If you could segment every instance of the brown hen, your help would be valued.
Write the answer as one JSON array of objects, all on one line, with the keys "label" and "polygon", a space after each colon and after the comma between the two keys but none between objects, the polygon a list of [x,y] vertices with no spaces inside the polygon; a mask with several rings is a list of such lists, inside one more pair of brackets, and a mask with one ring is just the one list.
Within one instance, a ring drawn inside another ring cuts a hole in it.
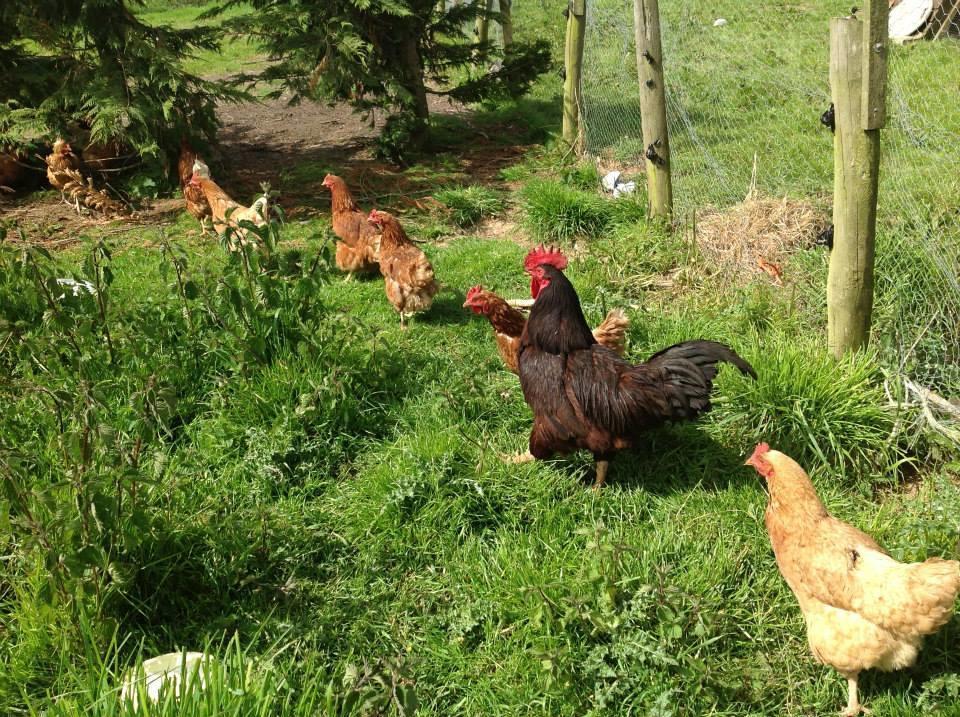
[{"label": "brown hen", "polygon": [[[500,296],[478,285],[469,289],[463,308],[470,308],[474,313],[486,316],[494,330],[497,349],[507,368],[515,374],[519,374],[518,363],[518,355],[521,335],[526,323],[525,316]],[[630,321],[621,309],[610,310],[603,322],[593,330],[594,337],[600,345],[607,347],[622,356],[625,349],[625,335]]]},{"label": "brown hen", "polygon": [[335,234],[341,241],[337,242],[335,258],[338,268],[349,273],[369,273],[377,270],[379,265],[380,231],[368,221],[368,217],[359,208],[343,179],[335,175],[327,174],[322,183],[331,193],[332,228]]},{"label": "brown hen", "polygon": [[[73,179],[64,173],[68,171],[79,172],[81,165],[80,157],[74,152],[70,144],[60,137],[54,143],[52,153],[45,158],[47,166],[47,177],[50,184],[61,192],[62,200],[67,202],[64,194],[66,186]],[[80,209],[78,199],[75,206],[79,214]]]},{"label": "brown hen", "polygon": [[[212,211],[201,186],[191,183],[195,164],[199,159],[184,136],[181,140],[181,145],[178,163],[178,174],[187,210],[192,216],[200,222],[202,232],[207,231],[207,219],[212,218]],[[206,170],[207,176],[209,176],[209,170]]]},{"label": "brown hen", "polygon": [[[234,200],[210,178],[209,171],[203,162],[195,160],[194,169],[189,185],[200,190],[210,206],[214,229],[219,234],[224,235],[228,227],[233,229],[234,235],[242,246],[247,242],[248,230],[239,226],[239,222],[246,220],[259,227],[266,224],[268,213],[268,199],[266,195],[259,198],[249,207],[244,207]],[[237,246],[232,244],[231,249],[236,250]]]},{"label": "brown hen", "polygon": [[406,329],[406,318],[415,313],[425,311],[431,307],[434,296],[439,290],[431,263],[424,253],[410,241],[396,218],[387,212],[372,210],[369,216],[369,222],[381,231],[380,255],[379,266],[385,282],[385,291],[388,299],[400,315],[401,327]]}]

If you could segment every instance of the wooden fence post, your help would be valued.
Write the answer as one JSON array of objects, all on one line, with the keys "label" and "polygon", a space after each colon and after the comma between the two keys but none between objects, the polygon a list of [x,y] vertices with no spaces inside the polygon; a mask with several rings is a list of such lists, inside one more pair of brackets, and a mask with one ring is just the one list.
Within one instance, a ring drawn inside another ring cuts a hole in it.
[{"label": "wooden fence post", "polygon": [[658,0],[634,0],[634,22],[637,68],[639,84],[642,130],[647,175],[649,210],[650,216],[668,218],[672,215],[672,188],[670,170],[670,154],[667,125],[664,80]]},{"label": "wooden fence post", "polygon": [[579,149],[582,137],[580,125],[581,83],[586,17],[586,0],[569,0],[565,52],[565,75],[563,101],[562,137],[565,142],[575,149]]},{"label": "wooden fence post", "polygon": [[828,318],[828,347],[837,358],[847,352],[865,347],[869,340],[873,300],[876,218],[880,149],[880,127],[885,123],[885,104],[887,0],[867,0],[864,11],[865,23],[854,17],[833,18],[830,27],[830,80],[835,116],[834,154],[834,241],[830,259],[827,290]]},{"label": "wooden fence post", "polygon": [[[485,16],[476,18],[475,33],[477,37],[477,41],[481,43],[486,43],[489,39],[489,18]],[[492,11],[493,0],[477,0],[478,4],[488,11]]]},{"label": "wooden fence post", "polygon": [[513,41],[512,4],[513,0],[499,0],[499,8],[502,18],[501,22],[502,38],[503,47],[505,50],[511,46]]}]

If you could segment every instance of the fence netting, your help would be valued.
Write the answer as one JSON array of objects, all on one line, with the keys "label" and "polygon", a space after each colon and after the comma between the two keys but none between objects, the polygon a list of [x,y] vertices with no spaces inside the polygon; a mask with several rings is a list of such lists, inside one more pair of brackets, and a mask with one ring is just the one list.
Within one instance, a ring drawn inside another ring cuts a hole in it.
[{"label": "fence netting", "polygon": [[[850,13],[850,0],[797,3],[687,0],[661,0],[660,9],[675,210],[679,219],[734,208],[750,193],[808,202],[829,221],[833,178],[833,137],[819,119],[829,105],[829,19]],[[891,399],[923,405],[954,440],[960,439],[956,410],[960,404],[960,66],[960,41],[950,36],[890,47],[887,126],[883,132],[878,218],[876,303],[873,336],[889,372]],[[604,168],[621,169],[642,181],[643,152],[633,26],[633,0],[591,0],[588,10],[582,81],[584,147]]]}]

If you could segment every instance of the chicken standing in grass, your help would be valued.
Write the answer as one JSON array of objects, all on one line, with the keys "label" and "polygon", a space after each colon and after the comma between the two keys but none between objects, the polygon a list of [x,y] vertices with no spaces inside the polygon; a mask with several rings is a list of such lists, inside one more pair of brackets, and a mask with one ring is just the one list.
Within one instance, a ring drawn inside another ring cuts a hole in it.
[{"label": "chicken standing in grass", "polygon": [[380,231],[367,220],[368,216],[360,210],[343,179],[335,175],[327,174],[321,184],[331,191],[332,228],[336,236],[340,239],[336,247],[335,261],[338,268],[349,273],[367,273],[377,271],[379,265]]},{"label": "chicken standing in grass", "polygon": [[[73,152],[71,145],[59,137],[54,143],[52,153],[45,158],[47,166],[47,177],[50,184],[61,192],[62,200],[66,203],[65,191],[67,186],[73,178],[64,173],[68,171],[75,173],[79,172],[82,164],[79,156]],[[77,213],[81,212],[78,198],[75,202]]]},{"label": "chicken standing in grass", "polygon": [[381,231],[379,267],[385,282],[385,291],[388,299],[400,315],[401,327],[406,329],[406,318],[415,313],[425,311],[431,307],[434,296],[439,290],[431,263],[424,253],[411,242],[395,217],[387,212],[372,210],[368,219],[370,223]]},{"label": "chicken standing in grass", "polygon": [[228,227],[233,229],[241,244],[246,243],[248,230],[239,226],[240,221],[248,221],[259,227],[266,224],[268,212],[268,199],[266,195],[259,198],[249,207],[244,207],[234,200],[210,178],[209,169],[202,161],[196,160],[193,167],[193,173],[189,183],[190,187],[201,190],[210,207],[214,228],[218,234],[224,234]]},{"label": "chicken standing in grass", "polygon": [[645,362],[634,366],[609,349],[599,345],[584,318],[577,293],[562,271],[567,265],[567,258],[557,250],[540,246],[528,253],[523,266],[531,278],[531,294],[535,301],[520,339],[518,366],[524,398],[534,412],[534,422],[529,441],[529,454],[536,459],[580,449],[591,450],[596,460],[596,489],[603,485],[610,460],[615,453],[636,443],[648,429],[669,421],[693,420],[711,409],[710,397],[719,362],[733,363],[742,373],[757,377],[752,367],[730,348],[718,342],[701,340],[687,341],[661,350]]},{"label": "chicken standing in grass", "polygon": [[[212,217],[212,210],[201,185],[191,183],[195,165],[199,159],[184,136],[181,141],[180,155],[178,161],[178,174],[183,194],[188,212],[200,222],[202,232],[206,231],[208,219]],[[202,170],[209,177],[209,171],[201,161]]]},{"label": "chicken standing in grass", "polygon": [[893,559],[868,535],[830,515],[820,500],[808,475],[794,460],[762,443],[758,445],[748,461],[766,481],[769,497],[765,521],[779,569],[800,604],[807,628],[809,645],[816,659],[838,670],[848,680],[848,703],[842,715],[853,717],[863,711],[858,698],[858,675],[865,669],[897,670],[915,663],[923,636],[932,634],[950,620],[960,588],[960,563],[932,557],[924,562],[904,564]]},{"label": "chicken standing in grass", "polygon": [[[521,335],[526,323],[525,316],[500,296],[478,285],[471,288],[467,294],[464,308],[470,308],[474,313],[486,316],[494,330],[497,349],[507,368],[513,373],[518,374],[518,355]],[[629,324],[629,320],[621,309],[610,310],[603,322],[592,333],[597,342],[622,356],[625,349],[625,334]]]}]

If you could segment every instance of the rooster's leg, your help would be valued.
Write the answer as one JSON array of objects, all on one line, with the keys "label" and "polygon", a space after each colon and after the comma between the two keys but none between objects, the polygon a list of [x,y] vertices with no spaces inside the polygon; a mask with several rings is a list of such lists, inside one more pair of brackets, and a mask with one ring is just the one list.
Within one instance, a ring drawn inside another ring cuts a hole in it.
[{"label": "rooster's leg", "polygon": [[609,466],[609,460],[603,459],[597,459],[595,464],[596,470],[596,479],[593,488],[598,491],[604,484]]},{"label": "rooster's leg", "polygon": [[859,703],[858,692],[858,673],[846,676],[848,683],[848,703],[846,709],[841,713],[842,717],[856,717],[862,713],[869,714],[871,710],[868,710]]}]

